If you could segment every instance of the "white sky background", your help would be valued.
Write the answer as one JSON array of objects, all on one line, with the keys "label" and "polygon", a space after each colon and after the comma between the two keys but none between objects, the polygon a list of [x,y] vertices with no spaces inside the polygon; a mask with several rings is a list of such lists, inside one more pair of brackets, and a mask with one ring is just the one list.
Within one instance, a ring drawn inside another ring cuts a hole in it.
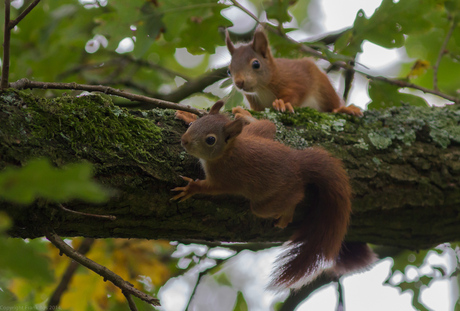
[{"label": "white sky background", "polygon": [[[385,311],[389,310],[408,311],[416,310],[411,305],[412,294],[408,293],[401,294],[396,288],[382,285],[390,272],[392,259],[385,259],[376,264],[372,270],[344,278],[343,282],[345,299],[345,307],[347,311]],[[275,296],[260,290],[266,283],[273,256],[273,250],[258,252],[246,252],[237,260],[231,259],[225,269],[233,285],[246,294],[245,298],[251,311],[267,311]],[[294,39],[309,38],[326,33],[336,31],[351,26],[359,9],[363,9],[367,16],[371,16],[382,0],[322,0],[315,3],[323,19],[317,28],[317,33],[296,33]],[[396,76],[400,68],[394,64],[399,58],[408,58],[403,49],[388,50],[370,43],[364,43],[363,52],[357,61],[370,69],[360,68],[361,70],[384,76]],[[196,303],[192,310],[209,311],[233,310],[231,305],[226,307],[225,300],[234,301],[237,292],[229,288],[219,288],[212,278],[207,278],[196,294]],[[191,288],[196,281],[196,275],[188,274],[184,277],[170,280],[160,293],[164,311],[182,311],[190,294]],[[434,311],[453,311],[452,296],[458,297],[458,287],[452,280],[431,282],[429,289],[423,290],[422,299]],[[335,311],[337,299],[336,285],[332,284],[322,288],[307,301],[295,310],[297,311]],[[365,108],[369,101],[366,79],[356,75],[349,102]],[[244,13],[234,8],[223,13],[227,18],[239,21],[232,31],[243,32],[254,26],[254,21]],[[229,63],[230,57],[226,48],[217,49],[213,67],[219,67]],[[447,265],[451,274],[456,264],[444,256],[432,255],[426,259],[431,262],[437,261]],[[413,279],[417,279],[420,273],[435,273],[425,264],[423,269],[407,268],[406,275],[412,275]],[[338,75],[330,77],[337,90],[340,86]],[[241,0],[242,5],[256,13],[251,3]],[[175,55],[179,59],[189,52],[179,50]],[[202,61],[196,56],[196,63]]]}]

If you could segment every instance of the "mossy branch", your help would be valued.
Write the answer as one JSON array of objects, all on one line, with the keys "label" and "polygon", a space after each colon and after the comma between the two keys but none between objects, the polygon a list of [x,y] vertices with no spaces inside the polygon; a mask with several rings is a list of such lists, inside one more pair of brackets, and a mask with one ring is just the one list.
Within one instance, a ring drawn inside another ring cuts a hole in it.
[{"label": "mossy branch", "polygon": [[119,96],[133,101],[137,101],[147,103],[153,107],[179,110],[190,112],[200,116],[205,115],[204,111],[197,109],[188,105],[179,104],[163,100],[152,98],[146,96],[134,94],[110,87],[99,85],[88,85],[73,83],[40,82],[35,81],[31,81],[25,78],[24,78],[10,84],[10,87],[20,90],[25,89],[31,89],[35,88],[42,89],[56,89],[79,90],[91,92],[100,92],[105,94]]},{"label": "mossy branch", "polygon": [[[180,137],[188,127],[174,118],[174,110],[162,109],[130,112],[113,105],[110,100],[99,95],[46,99],[34,97],[12,90],[0,93],[0,168],[10,165],[20,165],[35,157],[47,157],[57,166],[80,161],[88,161],[93,163],[96,180],[116,191],[115,195],[105,204],[93,205],[78,201],[66,202],[66,208],[83,213],[116,216],[116,221],[63,211],[58,205],[40,200],[25,208],[2,201],[0,209],[5,210],[15,222],[9,233],[13,236],[28,238],[41,237],[49,227],[62,236],[145,238],[188,241],[275,242],[286,241],[298,225],[302,214],[302,208],[298,209],[297,221],[281,232],[273,227],[273,221],[254,217],[246,199],[233,196],[197,196],[183,203],[171,202],[171,189],[182,184],[181,175],[202,179],[203,173],[198,161],[186,153],[180,145]],[[295,115],[271,112],[254,113],[255,117],[271,119],[277,126],[277,139],[297,149],[320,145],[343,160],[351,179],[354,194],[352,224],[347,236],[348,240],[418,249],[460,239],[460,106],[452,105],[441,108],[403,106],[380,111],[366,111],[363,118],[337,114],[320,113],[307,108],[297,110]]]}]

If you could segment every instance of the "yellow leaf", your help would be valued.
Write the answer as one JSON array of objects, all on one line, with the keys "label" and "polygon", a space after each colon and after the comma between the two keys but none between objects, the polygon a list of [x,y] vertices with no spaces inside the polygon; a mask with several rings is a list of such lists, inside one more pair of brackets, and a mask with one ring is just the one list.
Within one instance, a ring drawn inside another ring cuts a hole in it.
[{"label": "yellow leaf", "polygon": [[416,78],[425,74],[427,70],[430,66],[430,62],[425,60],[420,60],[420,59],[415,62],[407,76],[408,79]]}]

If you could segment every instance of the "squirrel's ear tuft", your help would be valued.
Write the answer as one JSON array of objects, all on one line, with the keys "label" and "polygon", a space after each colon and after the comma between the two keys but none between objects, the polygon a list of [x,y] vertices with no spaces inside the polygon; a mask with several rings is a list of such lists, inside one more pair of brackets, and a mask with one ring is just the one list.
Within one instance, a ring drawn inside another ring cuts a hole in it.
[{"label": "squirrel's ear tuft", "polygon": [[227,29],[225,31],[226,38],[225,39],[227,47],[231,55],[233,55],[235,48],[231,40]]},{"label": "squirrel's ear tuft", "polygon": [[242,117],[237,119],[233,121],[231,121],[226,124],[225,124],[223,132],[224,132],[225,142],[227,142],[232,139],[238,136],[241,132],[245,124],[245,122]]},{"label": "squirrel's ear tuft", "polygon": [[261,54],[264,58],[268,58],[270,55],[270,51],[268,39],[262,27],[258,27],[255,32],[254,35],[252,43],[253,50],[257,53]]},{"label": "squirrel's ear tuft", "polygon": [[222,100],[220,100],[216,102],[211,108],[209,114],[219,114],[220,109],[223,107],[224,103]]}]

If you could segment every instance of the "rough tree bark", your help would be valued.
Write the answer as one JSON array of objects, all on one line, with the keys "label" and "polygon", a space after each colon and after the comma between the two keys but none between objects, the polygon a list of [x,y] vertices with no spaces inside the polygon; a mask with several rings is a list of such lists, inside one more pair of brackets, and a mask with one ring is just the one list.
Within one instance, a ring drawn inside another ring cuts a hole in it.
[{"label": "rough tree bark", "polygon": [[[179,145],[180,136],[186,129],[185,125],[174,119],[174,112],[169,110],[142,110],[131,112],[114,106],[109,98],[98,95],[52,99],[37,98],[20,92],[8,90],[0,94],[0,168],[10,165],[20,165],[35,157],[48,157],[56,166],[84,160],[94,164],[96,180],[117,192],[106,204],[92,205],[76,201],[65,203],[66,207],[77,211],[117,216],[115,221],[72,214],[59,209],[58,205],[38,199],[32,206],[20,206],[5,202],[0,202],[0,209],[7,211],[15,222],[10,234],[17,237],[32,238],[43,236],[47,229],[53,229],[58,235],[67,236],[140,238],[199,241],[265,242],[286,240],[298,224],[294,223],[284,231],[273,228],[272,221],[257,218],[250,213],[247,201],[243,198],[228,196],[198,196],[183,203],[172,202],[170,189],[184,182],[178,176],[203,177],[198,161],[185,153]],[[441,108],[426,108],[403,106],[380,111],[367,111],[363,118],[319,113],[306,108],[292,115],[269,112],[256,115],[273,120],[277,124],[279,140],[298,149],[319,144],[343,160],[351,178],[354,194],[352,224],[346,239],[416,249],[460,239],[460,105]],[[300,210],[295,219],[300,220]]]}]

